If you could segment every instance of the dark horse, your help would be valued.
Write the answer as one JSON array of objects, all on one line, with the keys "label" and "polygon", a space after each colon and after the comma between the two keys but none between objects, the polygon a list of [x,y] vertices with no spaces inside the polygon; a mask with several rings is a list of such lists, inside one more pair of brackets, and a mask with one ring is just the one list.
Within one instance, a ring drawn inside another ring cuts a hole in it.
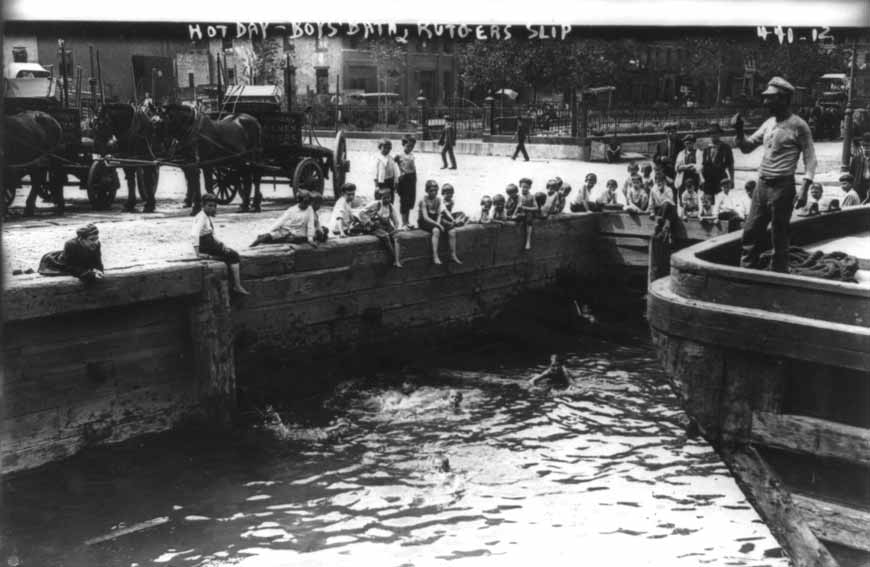
[{"label": "dark horse", "polygon": [[24,216],[34,215],[36,198],[44,184],[49,183],[58,214],[64,213],[63,183],[58,181],[63,177],[58,156],[62,151],[63,141],[63,133],[60,123],[49,114],[39,111],[26,111],[14,115],[5,117],[3,143],[4,158],[3,179],[4,186],[8,188],[17,187],[24,175],[30,175],[31,189],[26,201]]},{"label": "dark horse", "polygon": [[187,196],[184,204],[193,206],[192,214],[196,214],[201,208],[201,198],[198,167],[202,167],[207,191],[213,193],[213,168],[218,167],[229,167],[236,170],[242,183],[242,199],[241,212],[250,210],[250,197],[252,185],[256,188],[252,210],[259,212],[262,198],[257,170],[254,164],[262,159],[262,130],[258,120],[247,114],[231,114],[219,120],[213,120],[194,108],[178,104],[171,104],[164,108],[161,117],[166,137],[177,142],[172,155],[183,159],[184,163],[203,164],[199,165],[182,166],[187,182]]},{"label": "dark horse", "polygon": [[[101,154],[111,153],[117,157],[130,159],[155,160],[156,144],[156,129],[150,118],[140,109],[124,103],[112,103],[102,106],[95,122],[94,146],[96,151]],[[158,166],[146,167],[123,167],[128,189],[128,198],[123,210],[130,212],[135,212],[137,176],[139,177],[140,190],[145,201],[144,212],[150,213],[155,211],[155,200],[158,178]]]}]

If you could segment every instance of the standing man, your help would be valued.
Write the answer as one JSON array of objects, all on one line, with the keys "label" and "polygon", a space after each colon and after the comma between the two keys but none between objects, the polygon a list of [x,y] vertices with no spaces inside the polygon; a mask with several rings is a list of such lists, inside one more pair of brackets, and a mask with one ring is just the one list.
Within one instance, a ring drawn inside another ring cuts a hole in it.
[{"label": "standing man", "polygon": [[853,144],[849,167],[849,173],[851,173],[854,179],[854,188],[864,203],[870,196],[870,132],[865,132],[859,139],[857,136],[853,139]]},{"label": "standing man", "polygon": [[703,182],[701,173],[703,156],[702,152],[695,147],[696,138],[691,134],[687,134],[683,139],[685,148],[677,156],[675,167],[676,172],[675,185],[679,193],[682,194],[686,178],[693,178],[695,181],[695,187],[701,187]]},{"label": "standing man", "polygon": [[517,141],[517,145],[512,158],[515,161],[520,152],[524,155],[524,161],[529,161],[529,157],[525,145],[528,135],[528,127],[524,118],[520,116],[517,121],[517,128],[514,136]]},{"label": "standing man", "polygon": [[[743,129],[743,120],[739,113],[734,118],[736,133],[736,145],[744,153],[749,153],[762,144],[764,148],[757,187],[753,193],[750,211],[744,227],[742,243],[741,266],[747,268],[756,268],[760,254],[768,248],[767,225],[771,223],[771,237],[773,249],[772,269],[777,272],[788,273],[789,224],[793,208],[802,208],[806,202],[807,191],[812,182],[817,164],[811,132],[806,122],[791,112],[789,107],[794,87],[781,77],[772,77],[762,95],[764,104],[773,115],[753,134],[746,139]],[[798,159],[802,153],[805,166],[805,175],[800,195],[795,199],[795,173]]]},{"label": "standing man", "polygon": [[677,135],[677,126],[673,123],[669,123],[664,126],[666,137],[665,141],[658,143],[653,160],[656,165],[661,165],[666,178],[674,179],[676,174],[674,167],[677,156],[683,147]]},{"label": "standing man", "polygon": [[457,169],[456,161],[453,148],[454,148],[456,141],[456,132],[452,122],[449,116],[445,115],[444,120],[445,124],[439,140],[439,145],[443,146],[441,154],[443,164],[441,169],[447,169],[448,167],[447,156],[449,155],[451,166],[449,169]]},{"label": "standing man", "polygon": [[734,176],[734,159],[731,146],[721,140],[722,130],[718,123],[713,123],[710,130],[711,140],[711,145],[704,149],[703,156],[702,175],[704,179],[703,192],[712,196],[718,193],[723,179],[731,179],[733,188]]}]

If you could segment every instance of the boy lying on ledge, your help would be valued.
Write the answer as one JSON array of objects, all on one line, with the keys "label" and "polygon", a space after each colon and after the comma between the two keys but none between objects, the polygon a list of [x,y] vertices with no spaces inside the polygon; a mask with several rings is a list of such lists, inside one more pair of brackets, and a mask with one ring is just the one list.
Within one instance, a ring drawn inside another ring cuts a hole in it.
[{"label": "boy lying on ledge", "polygon": [[38,269],[38,273],[45,276],[55,276],[68,275],[76,277],[86,283],[91,283],[104,278],[104,270],[101,255],[101,248],[98,229],[95,225],[89,224],[84,227],[77,229],[76,238],[71,239],[66,242],[63,250],[45,254],[42,258]]}]

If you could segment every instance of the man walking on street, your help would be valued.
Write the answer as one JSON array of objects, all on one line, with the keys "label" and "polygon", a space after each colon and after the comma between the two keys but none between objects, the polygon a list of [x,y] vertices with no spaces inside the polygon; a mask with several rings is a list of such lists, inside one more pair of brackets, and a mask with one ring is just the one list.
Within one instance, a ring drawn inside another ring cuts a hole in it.
[{"label": "man walking on street", "polygon": [[441,154],[443,165],[441,169],[447,169],[448,167],[447,156],[449,156],[451,164],[450,169],[457,169],[456,161],[453,148],[454,148],[456,141],[456,131],[449,116],[445,115],[444,120],[445,124],[439,140],[439,145],[443,146]]},{"label": "man walking on street", "polygon": [[517,141],[517,145],[512,158],[515,161],[520,152],[524,155],[524,161],[529,161],[529,157],[525,145],[528,135],[528,127],[524,118],[520,116],[517,121],[517,126],[515,134],[515,137]]},{"label": "man walking on street", "polygon": [[[764,144],[764,152],[759,171],[758,185],[753,193],[751,207],[743,232],[741,266],[747,268],[757,268],[760,254],[767,249],[772,240],[773,254],[771,267],[774,271],[788,273],[789,224],[793,208],[802,208],[806,202],[808,189],[812,182],[817,164],[811,132],[806,122],[791,112],[789,107],[794,87],[781,77],[772,77],[762,95],[764,103],[772,115],[757,131],[748,138],[744,135],[742,118],[739,113],[733,118],[736,131],[736,145],[744,153],[749,153],[759,146]],[[805,167],[805,175],[800,195],[795,199],[795,173],[798,160],[802,153]],[[767,224],[771,223],[771,240],[767,236]]]}]

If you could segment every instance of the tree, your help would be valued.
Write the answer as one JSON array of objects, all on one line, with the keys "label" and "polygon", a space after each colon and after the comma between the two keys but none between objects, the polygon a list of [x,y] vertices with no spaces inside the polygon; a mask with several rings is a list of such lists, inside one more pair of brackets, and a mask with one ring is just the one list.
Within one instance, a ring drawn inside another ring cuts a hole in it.
[{"label": "tree", "polygon": [[279,85],[283,84],[283,76],[282,71],[285,65],[279,41],[277,38],[268,38],[253,41],[254,61],[254,82],[258,84],[275,85]]},{"label": "tree", "polygon": [[822,74],[832,72],[845,72],[848,68],[848,51],[843,45],[823,46],[818,43],[799,41],[793,44],[785,43],[781,45],[776,41],[763,41],[759,40],[759,44],[755,50],[758,73],[766,80],[775,75],[781,76],[796,86],[810,86]]},{"label": "tree", "polygon": [[[383,93],[392,93],[398,90],[396,83],[397,78],[401,76],[401,71],[405,63],[405,48],[393,40],[388,38],[369,41],[368,48],[376,68],[377,91]],[[383,96],[378,98],[379,120],[383,123],[388,122],[389,97]]]}]

